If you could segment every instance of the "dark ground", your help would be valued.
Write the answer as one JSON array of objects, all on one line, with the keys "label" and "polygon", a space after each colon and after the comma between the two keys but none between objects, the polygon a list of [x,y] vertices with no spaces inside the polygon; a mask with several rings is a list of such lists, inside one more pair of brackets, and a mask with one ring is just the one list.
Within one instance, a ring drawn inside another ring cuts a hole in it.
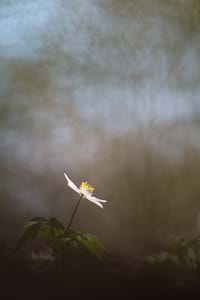
[{"label": "dark ground", "polygon": [[73,269],[67,270],[60,266],[56,268],[46,267],[38,269],[31,267],[27,259],[20,254],[14,255],[12,254],[8,256],[6,252],[2,248],[1,255],[1,266],[0,271],[1,291],[2,299],[86,299],[147,299],[151,298],[160,299],[200,299],[200,276],[198,272],[192,273],[183,272],[181,280],[179,275],[179,280],[170,280],[169,276],[174,277],[166,271],[145,267],[141,264],[135,267],[127,263],[115,260],[111,257],[111,262],[109,266],[104,264],[88,263]]}]

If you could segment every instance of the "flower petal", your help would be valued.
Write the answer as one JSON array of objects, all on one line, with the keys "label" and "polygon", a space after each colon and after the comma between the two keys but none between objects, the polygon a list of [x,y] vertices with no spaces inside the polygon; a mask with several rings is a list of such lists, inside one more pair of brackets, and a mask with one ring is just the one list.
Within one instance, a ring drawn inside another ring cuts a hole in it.
[{"label": "flower petal", "polygon": [[99,202],[106,203],[107,201],[108,200],[103,200],[98,198],[94,196],[92,196],[94,200],[98,201]]},{"label": "flower petal", "polygon": [[67,181],[69,187],[72,189],[76,192],[80,194],[81,192],[79,188],[75,185],[67,175],[65,172],[64,175]]},{"label": "flower petal", "polygon": [[83,192],[84,197],[91,202],[102,208],[103,208],[103,206],[99,201],[99,199],[95,197]]}]

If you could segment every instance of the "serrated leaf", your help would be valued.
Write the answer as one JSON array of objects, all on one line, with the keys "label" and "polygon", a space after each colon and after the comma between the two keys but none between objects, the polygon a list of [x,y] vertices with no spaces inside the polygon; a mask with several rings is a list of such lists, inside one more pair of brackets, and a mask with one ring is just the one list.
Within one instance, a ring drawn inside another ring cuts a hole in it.
[{"label": "serrated leaf", "polygon": [[103,257],[104,259],[106,253],[105,249],[103,245],[95,236],[88,234],[72,231],[70,231],[57,239],[53,246],[54,250],[54,254],[58,257],[65,260],[66,261],[71,264],[73,264],[73,262],[78,263],[87,263],[87,262],[95,259],[96,260],[103,260]]},{"label": "serrated leaf", "polygon": [[23,247],[28,243],[34,240],[38,234],[39,228],[40,230],[41,225],[42,224],[38,223],[36,224],[35,224],[29,227],[28,228],[19,240],[16,246],[16,251]]},{"label": "serrated leaf", "polygon": [[77,235],[77,239],[80,247],[86,251],[90,253],[89,254],[94,256],[98,258],[103,258],[105,255],[105,249],[103,245],[94,235],[88,234],[82,234],[84,233]]},{"label": "serrated leaf", "polygon": [[65,227],[64,229],[64,225],[55,218],[50,218],[48,222],[50,226],[51,225],[53,228],[63,230],[64,232]]},{"label": "serrated leaf", "polygon": [[64,234],[64,228],[63,224],[58,221],[54,218],[49,219],[49,220],[44,218],[36,217],[27,222],[25,226],[25,231],[21,238],[17,244],[16,250],[17,250],[24,246],[28,243],[33,241],[33,240],[37,238],[41,238],[45,240],[49,243],[51,243],[59,236]]},{"label": "serrated leaf", "polygon": [[34,225],[38,224],[38,221],[31,221],[27,222],[24,226],[25,230],[26,229],[33,226]]}]

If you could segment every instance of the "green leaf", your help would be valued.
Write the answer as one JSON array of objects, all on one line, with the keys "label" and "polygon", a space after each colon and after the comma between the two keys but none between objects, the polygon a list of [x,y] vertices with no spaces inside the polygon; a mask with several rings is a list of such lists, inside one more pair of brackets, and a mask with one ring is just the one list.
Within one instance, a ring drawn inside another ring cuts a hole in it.
[{"label": "green leaf", "polygon": [[98,259],[104,258],[106,252],[104,247],[102,243],[93,235],[89,234],[82,234],[78,236],[78,241],[81,247],[88,252],[89,252],[90,255],[94,255],[95,257],[100,258]]},{"label": "green leaf", "polygon": [[24,229],[25,227],[25,232],[19,240],[16,247],[16,250],[20,249],[20,248],[25,246],[29,243],[38,238],[42,239],[48,243],[53,243],[56,238],[64,234],[64,225],[58,221],[54,218],[50,218],[49,220],[44,218],[36,217],[37,218],[33,218],[25,224]]},{"label": "green leaf", "polygon": [[24,228],[27,228],[32,226],[33,225],[47,223],[48,221],[48,219],[37,217],[30,219],[24,226]]},{"label": "green leaf", "polygon": [[22,236],[17,243],[16,247],[16,251],[23,247],[27,244],[32,241],[36,238],[41,227],[41,224],[39,223],[35,223],[37,224],[34,224],[28,227]]},{"label": "green leaf", "polygon": [[86,264],[89,262],[103,260],[106,256],[106,252],[103,245],[94,235],[72,231],[71,231],[59,237],[56,241],[53,246],[54,254],[57,258],[62,260],[68,264],[78,263],[79,264]]}]

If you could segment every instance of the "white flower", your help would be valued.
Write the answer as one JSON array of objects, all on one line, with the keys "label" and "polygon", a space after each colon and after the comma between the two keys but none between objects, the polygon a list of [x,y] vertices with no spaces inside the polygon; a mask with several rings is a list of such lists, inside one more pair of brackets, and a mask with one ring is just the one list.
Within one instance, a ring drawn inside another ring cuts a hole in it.
[{"label": "white flower", "polygon": [[75,185],[67,175],[65,172],[64,175],[67,181],[69,187],[79,194],[79,195],[88,200],[94,203],[98,206],[102,208],[104,208],[103,207],[102,203],[106,203],[108,201],[100,199],[92,195],[94,190],[94,188],[86,182],[82,182],[79,189],[76,185]]}]

